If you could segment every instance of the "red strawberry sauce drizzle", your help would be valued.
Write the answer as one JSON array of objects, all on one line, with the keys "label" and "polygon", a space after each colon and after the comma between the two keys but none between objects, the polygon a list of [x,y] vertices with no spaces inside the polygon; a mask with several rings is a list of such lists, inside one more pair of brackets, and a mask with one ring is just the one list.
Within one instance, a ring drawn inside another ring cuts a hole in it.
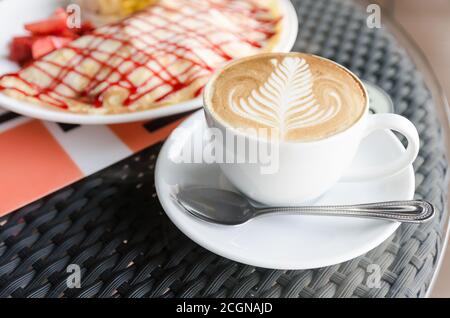
[{"label": "red strawberry sauce drizzle", "polygon": [[[169,91],[158,98],[155,102],[161,102],[173,94],[189,86],[198,79],[213,72],[214,68],[199,56],[192,47],[184,46],[177,43],[180,39],[189,38],[202,43],[202,48],[207,48],[222,58],[224,62],[234,59],[226,53],[223,47],[236,39],[257,48],[261,48],[264,42],[276,34],[274,30],[280,18],[269,19],[260,16],[268,13],[267,9],[258,6],[256,1],[245,1],[245,7],[235,5],[243,2],[234,0],[206,0],[207,5],[190,0],[180,0],[179,8],[188,6],[192,9],[190,14],[178,9],[166,6],[163,1],[147,10],[121,22],[97,29],[89,34],[93,38],[83,49],[69,43],[65,48],[72,50],[76,53],[64,66],[48,59],[38,60],[28,66],[38,69],[52,79],[51,84],[46,87],[41,87],[28,81],[20,73],[1,75],[0,80],[4,77],[15,77],[36,90],[36,94],[27,93],[15,87],[5,87],[0,85],[0,91],[7,89],[15,90],[24,95],[38,99],[44,103],[63,108],[69,108],[63,98],[74,99],[74,96],[69,96],[58,93],[55,89],[60,85],[65,86],[76,96],[76,100],[91,104],[95,107],[101,107],[103,103],[102,96],[112,86],[125,88],[130,93],[123,103],[127,106],[135,102],[144,96],[164,86],[170,87]],[[259,33],[263,35],[263,40],[259,42],[246,39],[244,34],[226,29],[213,28],[210,32],[224,32],[232,35],[230,40],[214,43],[208,38],[209,33],[202,32],[185,26],[181,22],[187,19],[193,19],[204,24],[205,28],[211,27],[211,23],[203,17],[208,14],[210,9],[229,14],[233,14],[235,19],[239,20],[240,14],[244,19],[236,25],[241,29]],[[138,67],[144,67],[152,72],[153,76],[159,79],[159,83],[145,90],[141,90],[152,80],[152,76],[145,82],[135,86],[128,77]],[[177,75],[172,74],[167,67],[161,63],[157,55],[162,54],[189,62],[190,66]],[[81,92],[64,81],[70,73],[74,73],[88,80],[88,84]],[[88,58],[94,61],[100,66],[98,72],[90,76],[78,70],[77,66],[83,61]],[[107,85],[93,96],[90,92],[104,80],[109,78],[112,74],[119,74],[119,79]],[[112,53],[104,51],[100,48],[102,43],[110,40],[120,43],[119,49]],[[121,32],[105,32],[109,30],[124,29],[132,29],[138,33],[123,40],[117,35]],[[58,76],[53,75],[41,65],[46,63],[59,68]],[[158,39],[153,33],[163,30],[172,35],[171,39]],[[134,51],[126,58],[122,57],[118,51],[126,46]],[[168,13],[180,15],[176,21],[167,19]],[[104,61],[97,58],[94,53],[106,54],[108,58]],[[243,23],[250,20],[256,21],[258,26],[247,26]],[[134,65],[123,72],[119,69],[127,63]],[[99,72],[105,69],[110,70],[100,79],[98,78]],[[145,41],[144,36],[152,38],[156,43],[152,44]],[[154,19],[165,21],[163,26],[153,23]],[[138,28],[132,21],[138,21],[146,27]],[[149,62],[156,64],[159,70],[150,69]],[[146,47],[142,49],[132,44],[138,42]],[[200,88],[195,92],[195,96],[199,96],[204,88]],[[108,64],[116,60],[120,61],[118,65]],[[174,31],[175,26],[179,27],[183,31]],[[186,75],[185,81],[179,78]]]}]

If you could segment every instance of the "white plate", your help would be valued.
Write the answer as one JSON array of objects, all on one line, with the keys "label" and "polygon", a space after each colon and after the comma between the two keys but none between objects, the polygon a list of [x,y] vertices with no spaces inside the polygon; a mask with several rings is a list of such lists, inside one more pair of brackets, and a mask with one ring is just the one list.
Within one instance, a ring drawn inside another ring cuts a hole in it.
[{"label": "white plate", "polygon": [[[211,224],[197,219],[187,214],[169,197],[178,187],[191,186],[205,186],[229,189],[233,189],[216,164],[176,164],[171,160],[190,139],[202,134],[205,124],[203,111],[199,111],[179,126],[185,129],[184,134],[169,139],[162,149],[157,163],[155,181],[157,191],[161,204],[169,217],[181,231],[201,246],[217,254],[238,262],[260,267],[290,270],[310,269],[334,265],[357,257],[376,247],[392,235],[399,226],[399,223],[364,219],[331,217],[293,216],[276,216],[257,219],[239,227],[230,227]],[[392,177],[365,183],[340,183],[315,203],[319,205],[336,204],[352,204],[384,201],[413,199],[415,186],[414,172],[412,166]],[[405,150],[394,134],[388,131],[380,131],[368,137],[363,143],[352,167],[373,165],[388,162],[397,157]]]},{"label": "white plate", "polygon": [[[45,107],[38,105],[17,100],[4,95],[0,93],[0,107],[5,108],[17,113],[27,116],[49,121],[64,123],[79,124],[111,124],[141,121],[162,117],[184,112],[202,107],[202,97],[174,105],[157,109],[125,114],[109,115],[88,115],[71,113],[67,111],[56,108]],[[17,65],[6,58],[8,54],[8,45],[13,37],[24,33],[23,25],[26,23],[49,17],[54,11],[57,8],[65,5],[66,1],[62,0],[2,0],[0,4],[0,45],[0,74],[18,71]],[[272,51],[289,52],[294,45],[298,31],[298,21],[296,11],[289,0],[280,0],[282,13],[284,17],[280,43]]]}]

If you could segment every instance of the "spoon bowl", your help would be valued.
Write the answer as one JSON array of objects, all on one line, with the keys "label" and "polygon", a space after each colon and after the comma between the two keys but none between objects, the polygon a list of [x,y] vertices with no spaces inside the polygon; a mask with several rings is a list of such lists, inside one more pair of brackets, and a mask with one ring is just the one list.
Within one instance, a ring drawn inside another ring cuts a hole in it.
[{"label": "spoon bowl", "polygon": [[238,225],[243,224],[255,217],[256,209],[247,199],[239,194],[234,192],[216,189],[194,188],[185,188],[176,195],[176,199],[181,206],[189,213],[196,217],[209,222],[227,225]]}]

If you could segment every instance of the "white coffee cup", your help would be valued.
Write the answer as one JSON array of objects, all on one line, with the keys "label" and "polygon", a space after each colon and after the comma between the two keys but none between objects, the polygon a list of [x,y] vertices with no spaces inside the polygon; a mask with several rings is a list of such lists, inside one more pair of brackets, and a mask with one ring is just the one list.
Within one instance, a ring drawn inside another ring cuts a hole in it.
[{"label": "white coffee cup", "polygon": [[[250,198],[263,204],[274,206],[296,205],[316,199],[328,191],[339,181],[357,182],[392,176],[402,171],[415,161],[417,157],[420,145],[419,137],[416,127],[407,119],[397,114],[369,114],[369,95],[364,87],[366,99],[365,113],[358,121],[344,131],[327,138],[316,141],[300,142],[278,141],[276,147],[278,154],[278,170],[273,173],[263,173],[262,164],[254,163],[221,163],[220,167],[225,175],[237,189]],[[388,164],[372,167],[348,170],[357,153],[362,140],[376,131],[386,129],[399,132],[407,138],[408,146],[402,156]],[[270,141],[245,134],[218,119],[211,110],[207,96],[214,84],[214,76],[205,89],[204,108],[208,126],[221,131],[224,136],[228,134],[239,138],[243,138],[249,143],[256,143],[260,147],[270,147]],[[236,157],[236,146],[223,143],[223,152],[233,152]],[[360,82],[361,87],[365,86],[351,71],[346,70]]]}]

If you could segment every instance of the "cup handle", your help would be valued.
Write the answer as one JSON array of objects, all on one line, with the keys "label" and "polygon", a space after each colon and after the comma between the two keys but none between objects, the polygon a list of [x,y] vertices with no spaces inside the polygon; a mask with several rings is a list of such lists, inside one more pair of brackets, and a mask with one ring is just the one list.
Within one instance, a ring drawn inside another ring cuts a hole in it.
[{"label": "cup handle", "polygon": [[341,180],[344,182],[354,182],[369,181],[375,179],[392,176],[400,172],[415,161],[418,155],[420,146],[420,141],[418,132],[415,126],[407,119],[399,115],[393,114],[377,114],[368,116],[368,125],[366,129],[365,136],[367,136],[379,130],[385,130],[385,129],[397,131],[406,137],[408,141],[408,146],[406,150],[399,158],[388,164],[371,167],[366,167],[355,169],[348,171]]}]

